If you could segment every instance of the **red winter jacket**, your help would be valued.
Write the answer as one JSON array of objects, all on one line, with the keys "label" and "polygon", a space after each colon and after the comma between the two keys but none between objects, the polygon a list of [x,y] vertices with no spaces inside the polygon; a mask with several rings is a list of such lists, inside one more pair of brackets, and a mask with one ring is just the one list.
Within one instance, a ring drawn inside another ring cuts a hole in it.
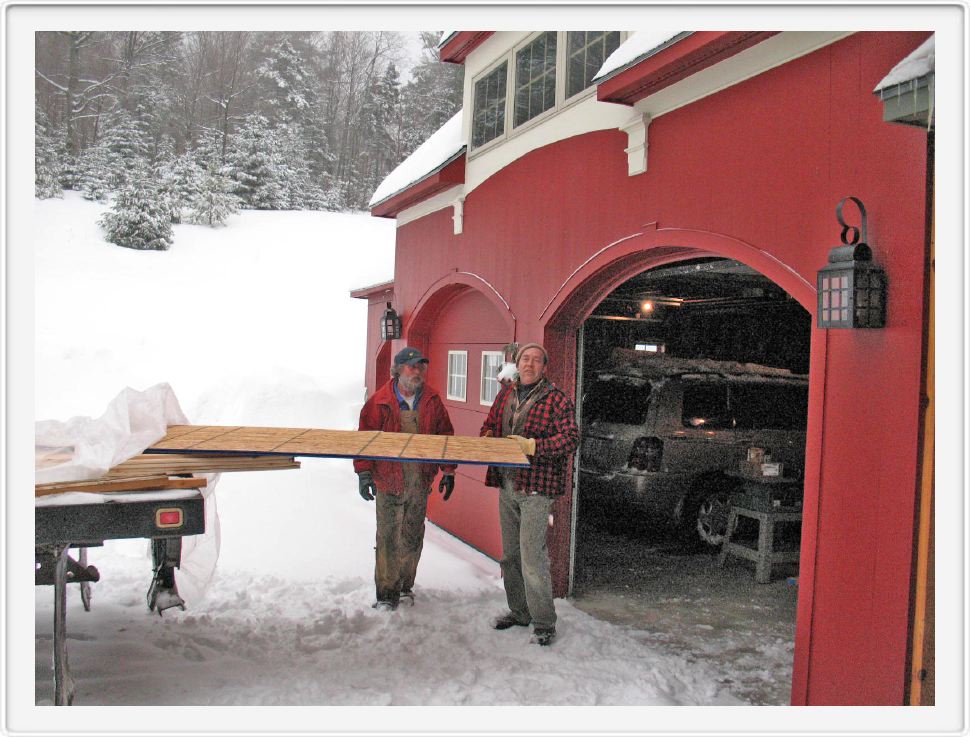
[{"label": "red winter jacket", "polygon": [[[570,469],[569,458],[579,444],[579,433],[575,418],[574,403],[556,386],[546,381],[536,401],[527,413],[522,436],[536,439],[535,455],[530,459],[531,468],[515,469],[516,489],[548,496],[558,496],[565,493]],[[502,437],[502,418],[511,397],[516,388],[514,384],[503,388],[495,399],[479,434]],[[502,486],[498,467],[489,466],[486,476],[486,485],[496,487]]]},{"label": "red winter jacket", "polygon": [[[401,414],[392,379],[379,389],[367,400],[360,413],[359,431],[376,430],[390,432],[401,432]],[[454,435],[452,424],[438,392],[426,384],[417,405],[419,434]],[[356,458],[353,462],[355,473],[370,472],[379,491],[399,495],[404,489],[402,462],[360,459]],[[444,473],[454,474],[456,465],[418,464],[425,484],[430,488],[439,468]]]}]

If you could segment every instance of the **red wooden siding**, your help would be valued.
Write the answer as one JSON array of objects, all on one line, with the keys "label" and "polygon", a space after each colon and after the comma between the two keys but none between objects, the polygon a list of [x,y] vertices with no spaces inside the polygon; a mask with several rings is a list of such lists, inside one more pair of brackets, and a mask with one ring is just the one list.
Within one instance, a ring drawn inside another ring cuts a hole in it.
[{"label": "red wooden siding", "polygon": [[[472,287],[464,287],[436,310],[432,331],[428,337],[429,382],[441,392],[457,435],[477,436],[489,408],[480,404],[481,351],[497,351],[512,340],[504,318],[486,296]],[[444,529],[454,533],[494,559],[501,558],[501,539],[499,529],[496,491],[484,486],[485,466],[459,466],[456,475],[456,490],[446,504],[435,493],[429,501],[429,518]],[[466,402],[446,399],[448,354],[450,350],[467,351],[467,381]]]},{"label": "red wooden siding", "polygon": [[[792,701],[796,704],[903,704],[916,476],[924,271],[926,131],[883,123],[881,102],[870,91],[886,72],[928,37],[926,32],[858,33],[655,119],[650,126],[648,172],[627,176],[626,135],[616,130],[584,134],[534,151],[506,167],[465,196],[463,235],[453,235],[450,208],[409,223],[398,229],[395,293],[409,339],[430,341],[434,369],[444,371],[443,346],[481,340],[480,332],[504,324],[495,342],[544,340],[553,357],[549,376],[571,394],[575,384],[575,330],[609,283],[665,261],[708,254],[732,255],[775,279],[814,313],[811,296],[816,273],[839,238],[834,206],[847,194],[862,198],[869,213],[869,242],[890,280],[886,329],[813,331],[805,506]],[[498,534],[494,498],[477,490],[447,512],[449,526],[478,547]],[[454,304],[466,318],[415,307],[433,305],[467,287],[459,274],[475,274],[495,289],[483,301]],[[568,564],[568,516],[560,511],[552,545],[557,589],[562,592]],[[477,413],[469,411],[455,426],[471,435]]]}]

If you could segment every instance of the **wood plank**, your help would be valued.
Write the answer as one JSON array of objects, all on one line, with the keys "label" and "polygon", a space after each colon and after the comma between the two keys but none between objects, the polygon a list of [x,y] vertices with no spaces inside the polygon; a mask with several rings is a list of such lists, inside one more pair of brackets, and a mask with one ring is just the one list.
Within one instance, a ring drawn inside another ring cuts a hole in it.
[{"label": "wood plank", "polygon": [[282,454],[295,456],[372,459],[411,462],[415,461],[445,464],[479,464],[515,467],[529,467],[529,460],[521,451],[516,441],[505,438],[460,437],[367,431],[352,431],[319,429],[199,426],[194,430],[187,426],[176,426],[175,435],[170,434],[146,450],[146,454],[161,453],[193,454],[199,453],[258,454]]},{"label": "wood plank", "polygon": [[100,479],[35,485],[35,497],[78,491],[90,493],[101,493],[146,490],[157,490],[199,488],[205,487],[207,483],[204,478],[176,478],[172,479],[165,476],[151,476],[145,477],[111,480]]}]

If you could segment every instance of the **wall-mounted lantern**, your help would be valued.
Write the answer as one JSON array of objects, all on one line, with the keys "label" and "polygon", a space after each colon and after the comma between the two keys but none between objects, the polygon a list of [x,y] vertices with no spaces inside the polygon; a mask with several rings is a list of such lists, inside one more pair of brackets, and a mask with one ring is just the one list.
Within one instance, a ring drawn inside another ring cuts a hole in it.
[{"label": "wall-mounted lantern", "polygon": [[[863,203],[856,197],[845,197],[839,203],[836,210],[838,222],[843,226],[840,238],[843,245],[832,248],[828,257],[829,263],[820,269],[817,276],[817,293],[818,297],[817,324],[818,328],[880,328],[885,326],[886,296],[886,275],[881,268],[872,263],[872,252],[867,243],[867,216]],[[843,217],[843,206],[847,200],[853,201],[859,209],[861,217],[860,227],[848,226]]]},{"label": "wall-mounted lantern", "polygon": [[381,336],[382,340],[395,340],[402,338],[402,321],[396,312],[392,307],[391,302],[386,302],[386,308],[381,319]]}]

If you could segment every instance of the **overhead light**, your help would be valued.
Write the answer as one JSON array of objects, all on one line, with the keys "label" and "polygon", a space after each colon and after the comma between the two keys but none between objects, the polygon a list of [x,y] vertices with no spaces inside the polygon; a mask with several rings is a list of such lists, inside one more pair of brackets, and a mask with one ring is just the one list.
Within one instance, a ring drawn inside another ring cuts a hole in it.
[{"label": "overhead light", "polygon": [[654,302],[647,300],[642,302],[640,306],[642,313],[648,313],[654,310]]}]

